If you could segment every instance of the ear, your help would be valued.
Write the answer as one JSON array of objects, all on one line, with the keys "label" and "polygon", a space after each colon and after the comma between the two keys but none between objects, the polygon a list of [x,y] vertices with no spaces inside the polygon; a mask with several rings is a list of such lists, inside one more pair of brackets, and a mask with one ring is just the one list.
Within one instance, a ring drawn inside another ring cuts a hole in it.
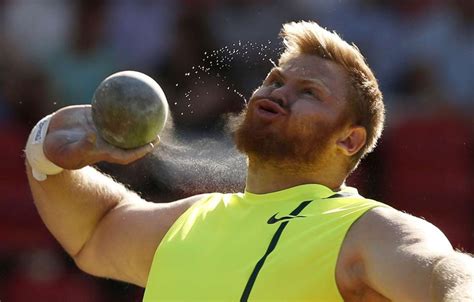
[{"label": "ear", "polygon": [[344,136],[337,141],[336,144],[339,150],[345,155],[350,157],[355,154],[365,145],[367,133],[365,128],[361,126],[352,126],[344,132]]}]

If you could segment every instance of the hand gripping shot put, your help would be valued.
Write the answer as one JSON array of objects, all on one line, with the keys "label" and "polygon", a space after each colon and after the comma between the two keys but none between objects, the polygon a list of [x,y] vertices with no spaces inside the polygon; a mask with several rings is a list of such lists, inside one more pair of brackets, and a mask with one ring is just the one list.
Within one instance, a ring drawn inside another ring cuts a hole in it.
[{"label": "hand gripping shot put", "polygon": [[[135,149],[156,141],[168,118],[168,104],[164,93],[158,83],[145,74],[135,71],[124,71],[109,75],[97,88],[92,99],[91,112],[91,117],[97,133],[104,141],[113,146],[123,149]],[[33,170],[33,174],[37,180],[44,180],[46,176],[60,173],[63,169],[49,161],[44,155],[43,144],[49,126],[51,115],[47,115],[35,126],[29,137],[25,152]],[[72,140],[77,139],[77,136],[69,138],[66,144],[70,144]],[[95,137],[95,132],[87,134]],[[87,111],[85,107],[80,108]]]}]

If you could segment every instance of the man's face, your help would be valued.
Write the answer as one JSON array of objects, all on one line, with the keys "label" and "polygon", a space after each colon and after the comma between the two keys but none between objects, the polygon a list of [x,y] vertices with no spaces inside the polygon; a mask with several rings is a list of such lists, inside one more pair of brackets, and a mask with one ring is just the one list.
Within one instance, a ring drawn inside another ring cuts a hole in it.
[{"label": "man's face", "polygon": [[346,101],[348,76],[345,70],[335,63],[312,55],[300,55],[289,60],[282,65],[272,69],[262,84],[252,95],[242,121],[235,133],[235,141],[238,149],[252,158],[277,164],[296,163],[310,164],[322,159],[336,144],[336,134],[347,124]]}]

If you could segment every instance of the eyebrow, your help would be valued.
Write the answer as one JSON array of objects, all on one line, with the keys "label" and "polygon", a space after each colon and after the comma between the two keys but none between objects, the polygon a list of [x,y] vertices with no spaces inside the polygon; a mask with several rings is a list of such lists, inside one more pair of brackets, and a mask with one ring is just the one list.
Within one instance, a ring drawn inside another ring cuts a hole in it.
[{"label": "eyebrow", "polygon": [[280,67],[273,67],[270,71],[269,75],[273,76],[277,76],[282,78],[284,79],[285,77],[282,72]]},{"label": "eyebrow", "polygon": [[314,87],[326,95],[330,95],[331,93],[329,89],[325,83],[321,80],[317,79],[304,79],[306,80],[301,80],[301,83],[304,85],[309,85]]},{"label": "eyebrow", "polygon": [[[323,81],[319,79],[308,78],[306,79],[300,79],[299,82],[303,85],[309,85],[314,87],[322,93],[326,95],[331,95],[330,89],[328,87]],[[286,78],[282,71],[281,67],[275,67],[271,69],[270,74],[272,76],[277,76],[283,79],[285,79]]]}]

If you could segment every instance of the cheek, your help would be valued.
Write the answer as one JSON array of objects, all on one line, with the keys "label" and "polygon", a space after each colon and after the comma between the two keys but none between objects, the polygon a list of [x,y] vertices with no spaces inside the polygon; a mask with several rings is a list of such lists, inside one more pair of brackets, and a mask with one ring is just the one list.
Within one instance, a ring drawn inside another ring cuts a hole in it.
[{"label": "cheek", "polygon": [[265,96],[269,94],[270,89],[267,87],[259,86],[261,87],[256,88],[253,92],[251,96],[251,98]]},{"label": "cheek", "polygon": [[312,118],[319,121],[323,121],[330,122],[337,119],[340,113],[334,108],[322,102],[315,100],[301,100],[298,102],[294,103],[291,109],[294,115],[303,118]]},{"label": "cheek", "polygon": [[292,113],[289,120],[289,125],[291,129],[287,129],[291,132],[298,132],[304,135],[314,135],[311,133],[320,133],[325,132],[329,129],[335,129],[340,122],[338,113],[326,106],[322,106],[310,105],[306,105],[300,104],[299,106],[292,109]]},{"label": "cheek", "polygon": [[293,103],[290,109],[292,114],[295,118],[302,119],[306,119],[313,118],[318,120],[327,117],[330,113],[326,111],[328,110],[322,106],[314,101],[299,100],[298,102]]}]

